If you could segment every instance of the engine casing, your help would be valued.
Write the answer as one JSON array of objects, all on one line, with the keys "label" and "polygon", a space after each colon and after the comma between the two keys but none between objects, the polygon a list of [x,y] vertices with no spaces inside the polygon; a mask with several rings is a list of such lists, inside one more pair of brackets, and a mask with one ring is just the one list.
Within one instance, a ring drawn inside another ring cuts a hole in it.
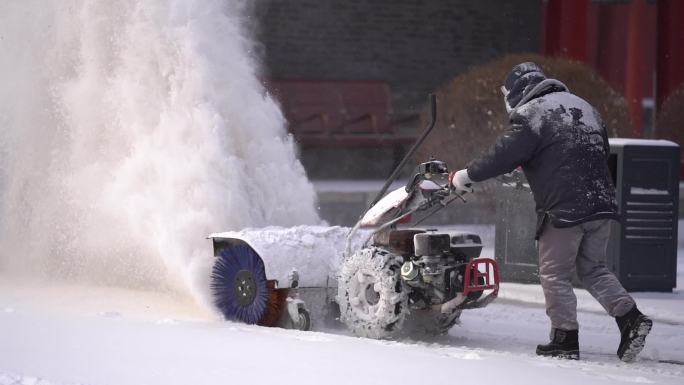
[{"label": "engine casing", "polygon": [[410,295],[412,308],[426,308],[433,305],[445,303],[463,291],[463,283],[467,262],[480,256],[482,248],[481,238],[476,234],[460,232],[441,232],[425,230],[402,229],[390,231],[382,238],[375,238],[376,243],[381,243],[395,254],[402,256],[404,260],[401,271],[402,280],[413,289]]}]

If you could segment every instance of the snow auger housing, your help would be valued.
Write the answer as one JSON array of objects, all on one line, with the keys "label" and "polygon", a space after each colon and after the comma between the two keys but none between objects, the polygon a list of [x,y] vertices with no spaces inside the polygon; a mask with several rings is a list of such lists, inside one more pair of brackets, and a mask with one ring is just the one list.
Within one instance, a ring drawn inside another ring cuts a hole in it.
[{"label": "snow auger housing", "polygon": [[[398,228],[399,224],[413,223],[417,226],[431,215],[457,200],[464,200],[461,194],[449,188],[449,169],[443,161],[431,160],[419,165],[407,185],[391,192],[380,199],[376,198],[370,208],[361,217],[349,236],[349,241],[359,228],[372,228],[371,234],[360,249],[352,251],[348,240],[338,283],[338,300],[342,321],[355,333],[361,336],[376,338],[390,337],[402,329],[406,320],[411,328],[433,333],[444,333],[457,322],[463,309],[484,307],[498,296],[499,278],[496,262],[489,258],[480,258],[482,247],[481,239],[477,234],[408,227]],[[435,98],[431,96],[433,121],[404,160],[408,159],[434,126]]]}]

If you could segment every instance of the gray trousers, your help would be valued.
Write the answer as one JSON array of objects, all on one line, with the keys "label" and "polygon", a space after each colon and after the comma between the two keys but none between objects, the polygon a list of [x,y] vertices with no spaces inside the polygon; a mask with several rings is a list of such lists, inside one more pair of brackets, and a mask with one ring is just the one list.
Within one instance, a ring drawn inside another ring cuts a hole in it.
[{"label": "gray trousers", "polygon": [[597,220],[566,228],[556,228],[547,222],[539,239],[539,272],[546,303],[546,312],[551,320],[552,327],[567,330],[578,330],[576,308],[577,302],[572,285],[573,274],[575,270],[583,286],[602,306],[613,317],[625,315],[635,304],[633,298],[627,293],[618,280],[606,267],[606,249],[610,231],[610,220]]}]

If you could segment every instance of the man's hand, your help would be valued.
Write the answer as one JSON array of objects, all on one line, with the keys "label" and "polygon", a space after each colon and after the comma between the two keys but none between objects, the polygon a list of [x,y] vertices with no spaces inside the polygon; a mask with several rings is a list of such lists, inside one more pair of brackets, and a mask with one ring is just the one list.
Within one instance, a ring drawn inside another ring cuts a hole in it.
[{"label": "man's hand", "polygon": [[460,193],[467,192],[472,192],[472,185],[473,181],[469,178],[468,173],[466,169],[463,169],[456,172],[451,176],[450,181],[450,187],[454,190]]}]

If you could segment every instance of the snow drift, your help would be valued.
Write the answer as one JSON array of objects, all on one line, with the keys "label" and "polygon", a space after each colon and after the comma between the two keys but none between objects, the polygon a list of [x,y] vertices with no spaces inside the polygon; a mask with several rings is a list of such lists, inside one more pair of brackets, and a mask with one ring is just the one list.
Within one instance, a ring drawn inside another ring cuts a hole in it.
[{"label": "snow drift", "polygon": [[284,128],[284,117],[258,80],[245,24],[250,2],[209,0],[29,0],[0,2],[0,194],[0,269],[16,276],[53,277],[119,286],[158,288],[183,292],[190,290],[201,299],[206,299],[212,244],[204,238],[211,232],[272,225],[316,224],[319,220],[314,207],[315,196]]}]

